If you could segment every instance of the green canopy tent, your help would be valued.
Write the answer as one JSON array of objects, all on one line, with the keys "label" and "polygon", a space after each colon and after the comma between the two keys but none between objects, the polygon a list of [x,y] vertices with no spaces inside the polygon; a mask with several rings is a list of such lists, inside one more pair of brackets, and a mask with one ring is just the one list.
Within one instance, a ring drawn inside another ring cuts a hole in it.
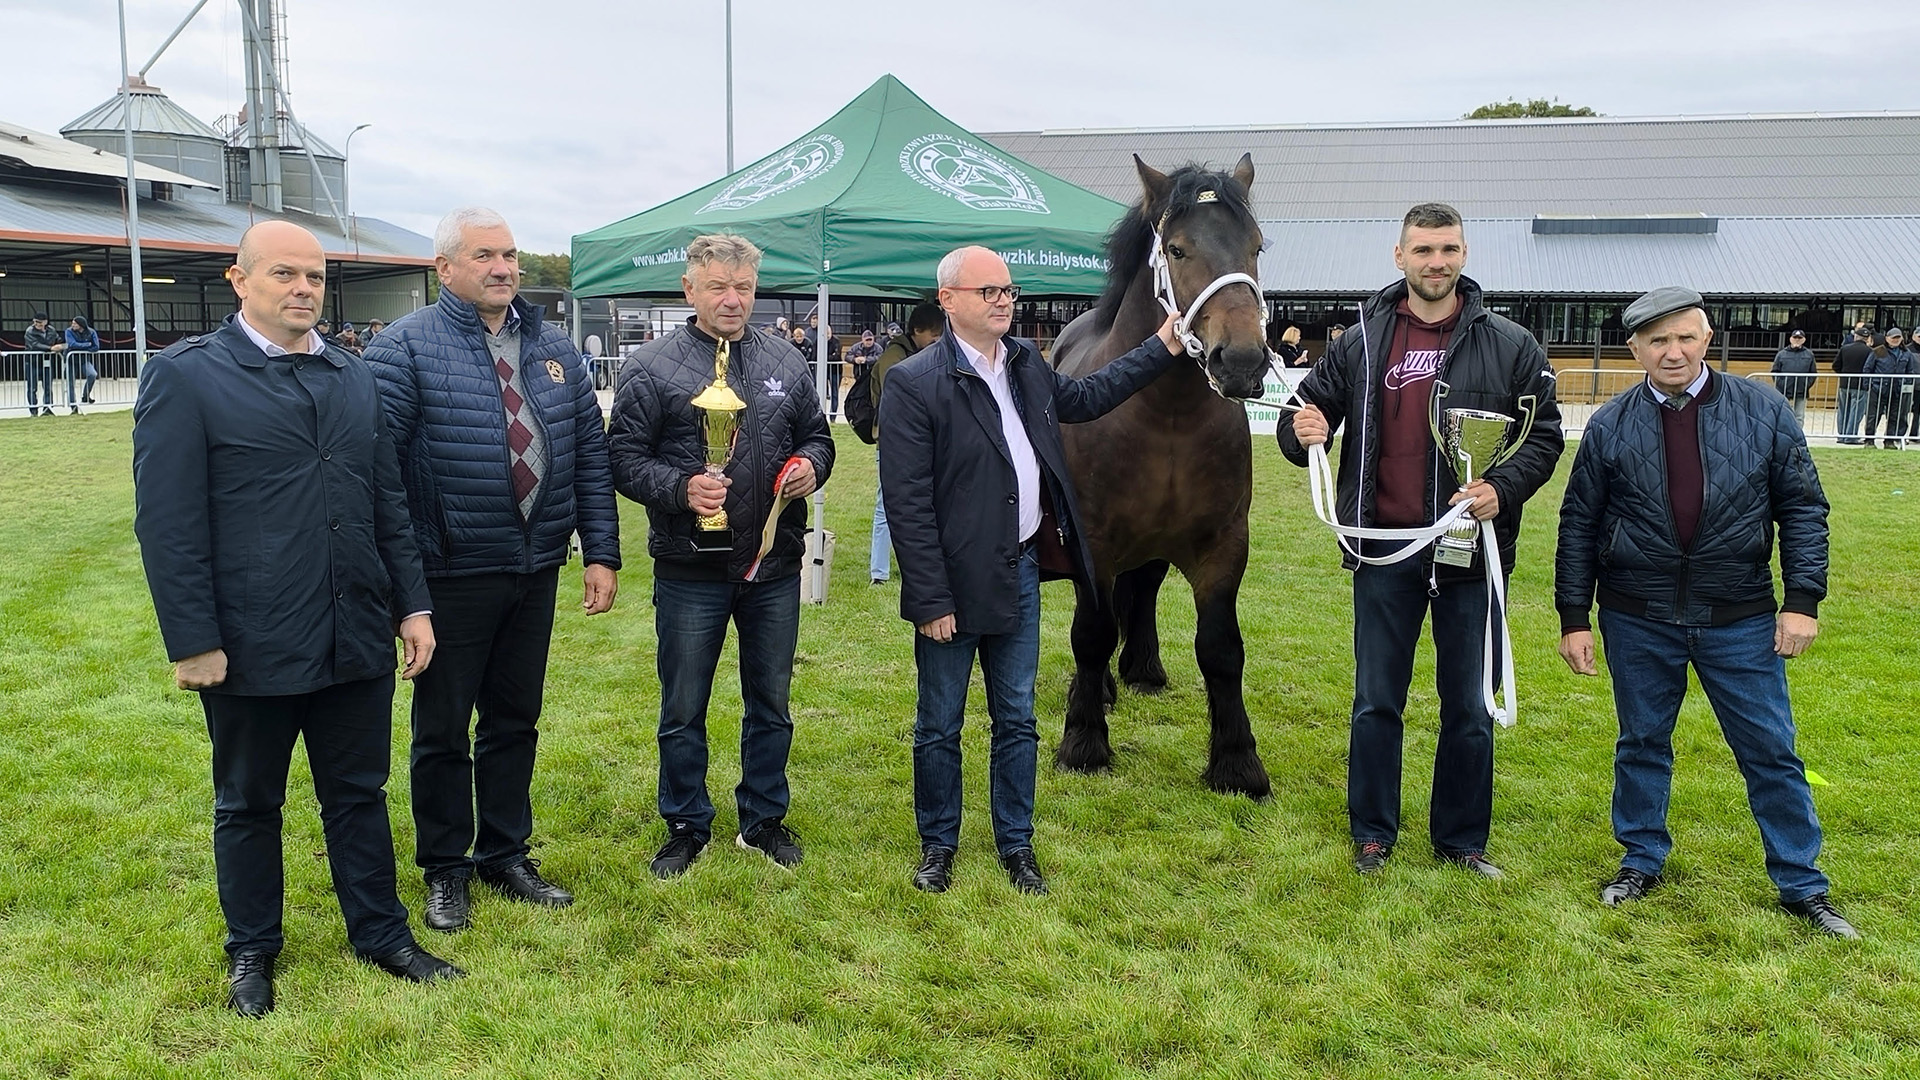
[{"label": "green canopy tent", "polygon": [[[1034,296],[1092,296],[1105,285],[1104,238],[1126,208],[996,150],[945,118],[893,76],[885,75],[832,117],[788,146],[724,178],[652,209],[572,238],[572,289],[578,297],[680,295],[686,246],[699,235],[729,231],[752,240],[765,253],[757,282],[762,293],[815,291],[824,331],[830,296],[920,298],[932,290],[938,259],[956,247],[975,243],[1000,252],[1023,290]],[[828,333],[822,332],[815,362],[817,391],[825,408]],[[821,598],[824,572],[818,548],[811,552],[813,598]],[[820,522],[823,502],[815,495],[814,520]]]}]

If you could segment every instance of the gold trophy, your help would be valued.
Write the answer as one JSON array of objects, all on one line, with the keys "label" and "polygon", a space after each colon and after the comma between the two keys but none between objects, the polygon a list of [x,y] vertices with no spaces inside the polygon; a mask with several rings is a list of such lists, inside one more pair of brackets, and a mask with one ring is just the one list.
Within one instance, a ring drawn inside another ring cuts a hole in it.
[{"label": "gold trophy", "polygon": [[[1460,482],[1461,491],[1484,477],[1487,472],[1515,455],[1531,430],[1538,399],[1528,394],[1517,401],[1525,420],[1518,421],[1504,414],[1483,410],[1442,407],[1450,389],[1444,382],[1436,384],[1435,405],[1429,417],[1433,437]],[[1435,543],[1434,561],[1460,567],[1472,566],[1479,546],[1480,524],[1470,516],[1444,532]]]},{"label": "gold trophy", "polygon": [[[740,414],[747,405],[727,383],[730,343],[722,339],[715,348],[714,379],[708,387],[692,399],[691,404],[704,413],[705,453],[704,470],[709,477],[720,479],[733,452],[740,422]],[[712,515],[701,515],[697,520],[695,547],[704,552],[731,551],[732,543],[729,519],[724,507]]]}]

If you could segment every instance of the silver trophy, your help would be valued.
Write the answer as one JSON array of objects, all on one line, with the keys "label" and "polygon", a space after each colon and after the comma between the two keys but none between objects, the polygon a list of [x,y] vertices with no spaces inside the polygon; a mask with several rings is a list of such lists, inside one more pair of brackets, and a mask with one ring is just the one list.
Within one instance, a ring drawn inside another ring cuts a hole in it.
[{"label": "silver trophy", "polygon": [[[1444,383],[1437,383],[1430,425],[1435,441],[1459,481],[1461,490],[1484,478],[1488,471],[1512,457],[1525,442],[1533,423],[1538,401],[1533,395],[1524,396],[1516,402],[1525,419],[1519,421],[1502,413],[1473,409],[1443,407],[1450,388]],[[1469,516],[1443,533],[1435,543],[1434,561],[1464,568],[1473,565],[1480,530],[1477,522]]]}]

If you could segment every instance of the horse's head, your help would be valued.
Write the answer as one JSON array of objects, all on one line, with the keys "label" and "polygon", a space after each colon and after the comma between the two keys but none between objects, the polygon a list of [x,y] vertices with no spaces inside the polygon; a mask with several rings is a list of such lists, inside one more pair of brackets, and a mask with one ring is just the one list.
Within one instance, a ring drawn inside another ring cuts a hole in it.
[{"label": "horse's head", "polygon": [[1262,234],[1252,212],[1249,193],[1255,170],[1250,155],[1243,155],[1230,174],[1188,164],[1167,175],[1134,158],[1144,193],[1138,209],[1146,222],[1152,223],[1174,301],[1186,320],[1187,343],[1215,390],[1224,397],[1240,399],[1261,397],[1270,358],[1265,336],[1266,306],[1257,284]]}]

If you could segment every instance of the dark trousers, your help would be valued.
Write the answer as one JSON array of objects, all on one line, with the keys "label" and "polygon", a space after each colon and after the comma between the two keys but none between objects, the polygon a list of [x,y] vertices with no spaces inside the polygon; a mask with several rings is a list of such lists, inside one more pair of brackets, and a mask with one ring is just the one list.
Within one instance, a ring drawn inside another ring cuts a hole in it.
[{"label": "dark trousers", "polygon": [[737,630],[739,678],[744,707],[740,735],[741,779],[735,791],[740,834],[749,836],[765,823],[782,821],[789,809],[790,793],[786,771],[793,731],[789,702],[799,620],[799,575],[761,582],[654,580],[658,670],[660,685],[658,812],[671,825],[691,826],[700,836],[710,836],[715,810],[706,787],[709,755],[706,721],[711,692],[729,620]]},{"label": "dark trousers", "polygon": [[1493,793],[1493,720],[1483,701],[1483,653],[1488,605],[1484,581],[1442,583],[1432,597],[1424,561],[1413,559],[1389,566],[1359,566],[1354,573],[1355,698],[1351,718],[1348,799],[1352,840],[1393,845],[1398,837],[1401,797],[1403,720],[1417,642],[1429,609],[1432,613],[1440,723],[1433,773],[1429,826],[1432,845],[1442,856],[1484,851],[1489,836]]},{"label": "dark trousers", "polygon": [[437,645],[429,667],[416,679],[412,709],[411,797],[417,839],[416,862],[427,878],[506,866],[528,855],[532,824],[530,793],[547,661],[554,618],[558,567],[530,574],[494,574],[428,579]]},{"label": "dark trousers", "polygon": [[330,871],[352,948],[364,955],[382,955],[413,943],[405,909],[396,896],[394,851],[384,789],[389,774],[393,675],[341,684],[303,695],[258,698],[206,692],[201,698],[211,740],[214,789],[214,849],[220,902],[228,928],[228,953],[280,952],[283,946],[284,872],[281,837],[282,813],[294,741],[303,734],[325,834]]},{"label": "dark trousers", "polygon": [[943,644],[915,631],[914,639],[918,689],[913,752],[915,818],[922,846],[957,849],[962,817],[962,723],[976,655],[982,672],[991,727],[989,763],[990,809],[996,848],[1003,854],[1031,845],[1037,766],[1037,728],[1033,710],[1040,646],[1040,584],[1037,557],[1030,548],[1020,559],[1019,623],[1014,633],[991,635],[957,633]]}]

